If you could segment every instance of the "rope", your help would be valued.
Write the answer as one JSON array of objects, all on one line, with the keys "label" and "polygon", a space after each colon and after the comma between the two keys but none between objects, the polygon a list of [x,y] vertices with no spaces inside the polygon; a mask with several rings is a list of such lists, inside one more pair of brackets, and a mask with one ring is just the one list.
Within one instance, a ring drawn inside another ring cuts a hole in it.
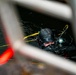
[{"label": "rope", "polygon": [[[23,40],[24,40],[30,37],[35,36],[39,34],[39,32],[32,34],[24,37]],[[36,39],[31,39],[33,40],[26,40],[26,42],[36,41]],[[0,48],[9,46],[6,44],[1,46],[0,47]]]}]

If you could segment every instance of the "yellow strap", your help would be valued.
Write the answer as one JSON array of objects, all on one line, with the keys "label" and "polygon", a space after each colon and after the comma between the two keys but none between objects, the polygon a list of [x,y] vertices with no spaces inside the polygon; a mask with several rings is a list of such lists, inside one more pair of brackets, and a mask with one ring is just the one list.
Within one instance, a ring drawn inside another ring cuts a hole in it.
[{"label": "yellow strap", "polygon": [[[24,37],[23,40],[33,36],[35,36],[39,34],[39,32],[32,34]],[[26,42],[36,41],[35,40],[35,39],[31,40],[26,40]],[[0,46],[0,48],[8,46],[7,44]]]},{"label": "yellow strap", "polygon": [[31,39],[33,40],[26,40],[27,44],[29,42],[36,41],[36,39]]},{"label": "yellow strap", "polygon": [[69,26],[68,25],[64,25],[66,26],[62,29],[64,30],[67,30]]},{"label": "yellow strap", "polygon": [[26,39],[32,36],[35,36],[39,34],[39,32],[32,34],[24,37],[23,39]]},{"label": "yellow strap", "polygon": [[64,34],[64,33],[68,28],[70,26],[66,25],[64,26],[66,27],[64,27],[62,32],[57,35],[61,35]]}]

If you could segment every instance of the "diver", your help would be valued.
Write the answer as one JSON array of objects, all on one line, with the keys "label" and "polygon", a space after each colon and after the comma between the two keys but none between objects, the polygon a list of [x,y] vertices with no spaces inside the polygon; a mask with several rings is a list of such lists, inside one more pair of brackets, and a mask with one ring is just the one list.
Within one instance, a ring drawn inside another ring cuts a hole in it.
[{"label": "diver", "polygon": [[53,50],[55,42],[54,41],[54,34],[52,30],[48,28],[44,28],[46,29],[41,29],[41,30],[38,36],[38,42],[41,48],[47,51],[49,51]]},{"label": "diver", "polygon": [[53,53],[64,57],[69,59],[74,60],[76,61],[76,45],[74,43],[73,37],[69,34],[68,33],[67,28],[68,30],[68,25],[66,25],[63,29],[62,31],[54,29],[47,28],[43,28],[38,32],[34,34],[29,35],[28,37],[34,36],[34,38],[33,39],[28,41],[30,45],[40,48],[48,52],[52,52]]},{"label": "diver", "polygon": [[69,37],[67,33],[66,35],[66,31],[65,33],[61,33],[57,38],[56,35],[53,30],[48,28],[43,28],[45,29],[41,29],[37,38],[37,41],[41,49],[42,49],[49,52],[55,53],[55,54],[63,56],[69,59],[74,60],[76,61],[76,47],[73,43],[73,39],[70,35]]}]

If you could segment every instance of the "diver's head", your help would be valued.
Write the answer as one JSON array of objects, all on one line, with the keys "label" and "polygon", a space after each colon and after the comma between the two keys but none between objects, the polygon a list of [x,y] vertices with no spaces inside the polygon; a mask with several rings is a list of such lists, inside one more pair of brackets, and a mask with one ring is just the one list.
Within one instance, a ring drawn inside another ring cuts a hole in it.
[{"label": "diver's head", "polygon": [[47,28],[43,29],[42,28],[39,35],[39,39],[44,46],[46,47],[52,44],[54,44],[54,35],[51,29]]}]

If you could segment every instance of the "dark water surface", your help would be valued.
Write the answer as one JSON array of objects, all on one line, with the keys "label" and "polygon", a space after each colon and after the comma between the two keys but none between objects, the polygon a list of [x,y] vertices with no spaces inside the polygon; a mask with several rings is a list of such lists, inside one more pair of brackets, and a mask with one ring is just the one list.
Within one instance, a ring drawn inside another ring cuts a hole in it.
[{"label": "dark water surface", "polygon": [[[26,35],[27,35],[37,32],[42,28],[49,28],[58,30],[62,30],[65,25],[68,24],[69,26],[68,33],[72,35],[72,32],[71,27],[69,22],[58,19],[53,17],[42,14],[31,10],[20,6],[18,5],[16,5],[18,11],[20,16],[21,27],[23,28],[24,33],[26,33]],[[5,43],[2,32],[0,30],[0,46],[5,45]],[[4,53],[4,50],[8,47],[0,47],[0,55],[3,51]]]}]

